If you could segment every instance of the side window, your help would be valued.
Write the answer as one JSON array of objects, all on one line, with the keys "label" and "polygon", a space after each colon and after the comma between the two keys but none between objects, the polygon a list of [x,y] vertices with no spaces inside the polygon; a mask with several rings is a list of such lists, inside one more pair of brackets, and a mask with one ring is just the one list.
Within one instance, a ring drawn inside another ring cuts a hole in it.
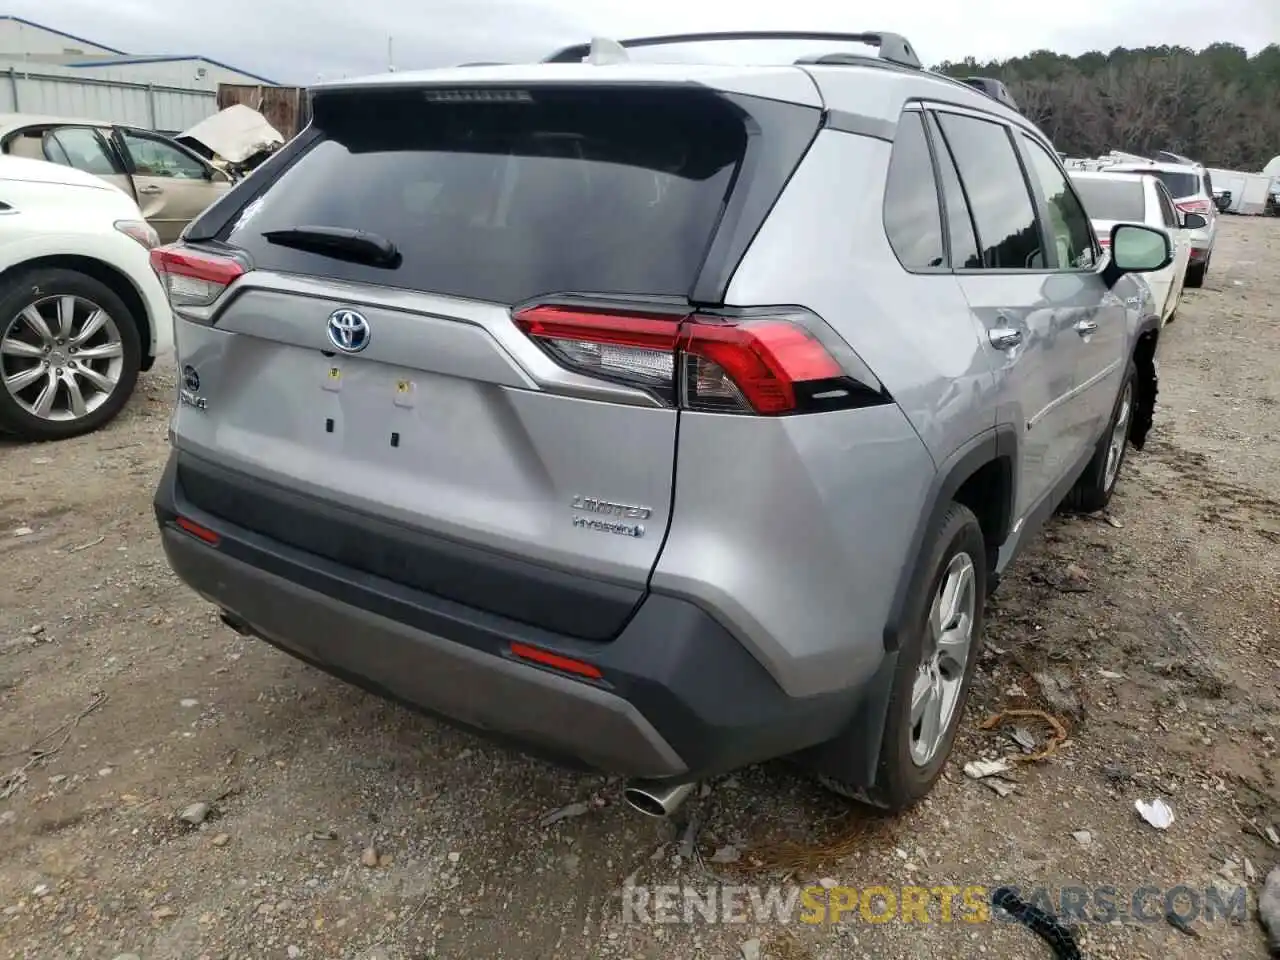
[{"label": "side window", "polygon": [[1031,173],[1037,181],[1046,200],[1051,238],[1057,247],[1057,265],[1069,269],[1091,269],[1095,262],[1092,228],[1084,207],[1057,162],[1043,146],[1029,137],[1022,135],[1030,160]]},{"label": "side window", "polygon": [[167,177],[178,179],[199,180],[205,179],[205,168],[197,161],[172,145],[144,135],[125,130],[120,134],[133,160],[137,175]]},{"label": "side window", "polygon": [[906,111],[901,116],[889,166],[884,199],[884,221],[888,239],[902,265],[908,269],[936,268],[945,265],[945,253],[938,196],[929,147],[921,114],[915,111]]},{"label": "side window", "polygon": [[939,113],[939,123],[954,158],[974,218],[984,268],[1045,270],[1045,260],[1034,205],[1006,127],[998,123],[950,113]]},{"label": "side window", "polygon": [[940,180],[944,199],[952,266],[957,269],[979,269],[983,266],[971,211],[958,175],[953,155],[938,129],[936,120],[931,115],[927,123],[936,149]]},{"label": "side window", "polygon": [[50,162],[71,167],[75,166],[66,151],[59,143],[53,133],[49,133],[43,138],[41,146],[43,157]]},{"label": "side window", "polygon": [[45,151],[49,159],[97,176],[109,176],[118,172],[109,155],[106,146],[95,130],[82,127],[64,127],[49,131],[46,138]]},{"label": "side window", "polygon": [[1212,198],[1214,193],[1210,174],[1206,171],[1203,178],[1203,184],[1206,196]]}]

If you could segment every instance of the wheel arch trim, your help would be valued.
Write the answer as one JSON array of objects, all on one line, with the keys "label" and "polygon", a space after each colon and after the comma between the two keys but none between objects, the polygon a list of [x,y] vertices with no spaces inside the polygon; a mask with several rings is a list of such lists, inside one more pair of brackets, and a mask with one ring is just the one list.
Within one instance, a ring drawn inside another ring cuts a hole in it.
[{"label": "wheel arch trim", "polygon": [[1018,455],[1019,438],[1013,425],[1001,425],[975,436],[956,450],[940,464],[925,500],[926,507],[921,514],[911,538],[910,559],[900,572],[883,633],[885,651],[898,650],[909,613],[909,601],[913,588],[928,576],[926,542],[929,531],[938,525],[956,494],[968,480],[990,464],[996,464],[1002,478],[1003,502],[996,505],[995,536],[988,538],[988,548],[993,551],[1006,541],[1012,529],[1013,505],[1016,501],[1017,473],[1015,467]]}]

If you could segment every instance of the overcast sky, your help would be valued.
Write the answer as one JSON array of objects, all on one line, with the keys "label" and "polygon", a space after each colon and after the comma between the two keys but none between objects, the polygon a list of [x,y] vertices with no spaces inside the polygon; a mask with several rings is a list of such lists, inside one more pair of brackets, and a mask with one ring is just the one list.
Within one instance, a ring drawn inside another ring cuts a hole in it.
[{"label": "overcast sky", "polygon": [[7,0],[5,12],[133,53],[201,54],[282,82],[306,84],[318,78],[383,72],[387,65],[387,37],[394,37],[394,65],[399,70],[479,60],[529,59],[596,34],[614,36],[733,29],[893,30],[908,37],[928,64],[971,56],[981,59],[1014,56],[1040,47],[1073,54],[1090,50],[1176,43],[1198,49],[1217,41],[1235,42],[1253,52],[1280,40],[1280,0],[902,0],[875,14],[847,0],[577,0],[258,0]]}]

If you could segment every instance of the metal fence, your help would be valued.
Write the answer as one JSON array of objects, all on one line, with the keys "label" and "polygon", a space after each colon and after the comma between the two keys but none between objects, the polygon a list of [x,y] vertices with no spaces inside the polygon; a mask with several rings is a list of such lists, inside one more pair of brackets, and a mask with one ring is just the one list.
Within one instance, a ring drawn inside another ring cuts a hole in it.
[{"label": "metal fence", "polygon": [[171,133],[181,132],[218,111],[215,91],[161,84],[91,77],[76,69],[48,64],[0,62],[0,113],[17,113],[111,121]]}]

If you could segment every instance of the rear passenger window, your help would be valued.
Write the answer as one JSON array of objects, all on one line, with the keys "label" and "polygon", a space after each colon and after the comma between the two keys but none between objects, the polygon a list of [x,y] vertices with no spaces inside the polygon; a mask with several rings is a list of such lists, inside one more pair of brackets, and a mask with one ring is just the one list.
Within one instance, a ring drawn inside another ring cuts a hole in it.
[{"label": "rear passenger window", "polygon": [[955,160],[974,218],[984,266],[989,269],[1019,269],[1044,270],[1046,265],[1033,201],[1007,129],[1001,124],[971,117],[941,112],[939,122]]},{"label": "rear passenger window", "polygon": [[888,239],[902,265],[908,269],[936,268],[945,265],[945,253],[938,197],[929,147],[920,112],[906,111],[900,119],[890,162],[884,201],[884,219]]},{"label": "rear passenger window", "polygon": [[928,122],[931,136],[936,147],[940,181],[944,200],[951,257],[951,266],[957,269],[978,269],[983,267],[971,213],[950,151],[938,130],[935,120],[931,117]]},{"label": "rear passenger window", "polygon": [[1030,138],[1022,135],[1030,161],[1030,171],[1040,187],[1046,202],[1050,237],[1056,247],[1056,266],[1065,269],[1091,269],[1095,261],[1091,224],[1083,206],[1057,162],[1044,147]]}]

